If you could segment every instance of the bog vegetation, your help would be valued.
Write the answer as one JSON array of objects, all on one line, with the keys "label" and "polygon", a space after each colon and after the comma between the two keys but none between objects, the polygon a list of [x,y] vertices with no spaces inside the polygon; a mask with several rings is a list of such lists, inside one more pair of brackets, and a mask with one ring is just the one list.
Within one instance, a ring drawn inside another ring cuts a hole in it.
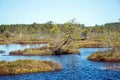
[{"label": "bog vegetation", "polygon": [[[45,50],[38,49],[40,48],[34,49],[26,49],[23,51],[13,51],[13,55],[15,52],[20,53],[31,54],[37,54],[35,53],[42,54],[50,54],[59,55],[65,53],[69,53],[67,54],[73,53],[78,51],[74,49],[85,47],[106,47],[115,48],[119,49],[120,45],[120,22],[112,23],[107,23],[103,25],[87,26],[83,25],[85,24],[81,24],[77,23],[74,19],[62,24],[58,24],[51,21],[41,24],[36,23],[30,24],[16,24],[4,25],[0,25],[0,43],[3,44],[12,43],[29,44],[50,43],[48,44],[52,46],[47,47]],[[52,48],[49,47],[53,46],[52,47]],[[103,55],[102,53],[101,55]]]},{"label": "bog vegetation", "polygon": [[[93,45],[95,44],[101,46],[107,47],[108,46],[112,47],[115,46],[119,46],[118,42],[119,43],[120,43],[119,40],[120,40],[118,36],[120,35],[120,24],[119,22],[113,23],[108,23],[104,25],[100,25],[90,26],[91,27],[83,25],[85,24],[80,24],[76,22],[74,21],[76,20],[71,20],[63,24],[52,23],[54,22],[50,21],[49,21],[45,23],[41,24],[36,23],[30,24],[16,24],[4,25],[0,25],[0,43],[19,43],[23,44],[26,43],[45,43],[52,42],[56,44],[60,44],[61,46],[62,42],[63,42],[68,39],[67,43],[72,41],[72,40],[81,45],[85,46],[84,43],[84,41],[81,43],[80,41],[84,40],[88,41],[88,43],[85,42],[87,44],[93,43]],[[92,42],[89,42],[90,40]],[[100,45],[101,44],[103,45]]]},{"label": "bog vegetation", "polygon": [[62,69],[62,67],[59,63],[50,61],[46,61],[34,60],[15,60],[17,61],[10,62],[4,61],[0,61],[0,75],[4,75],[19,74],[28,73],[37,72],[41,72],[54,71]]},{"label": "bog vegetation", "polygon": [[89,60],[96,61],[109,62],[120,62],[120,49],[118,48],[112,48],[114,49],[110,49],[105,51],[99,51],[94,53],[88,57]]}]

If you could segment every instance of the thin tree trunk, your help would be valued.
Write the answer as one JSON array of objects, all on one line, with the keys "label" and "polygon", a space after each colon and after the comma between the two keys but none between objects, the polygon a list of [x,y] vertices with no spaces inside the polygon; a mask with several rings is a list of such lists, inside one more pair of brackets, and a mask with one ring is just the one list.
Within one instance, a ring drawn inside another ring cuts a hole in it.
[{"label": "thin tree trunk", "polygon": [[68,43],[70,38],[71,38],[70,34],[68,37],[61,46],[54,51],[55,56],[56,55],[58,55],[62,54],[61,50],[63,46],[67,44]]}]

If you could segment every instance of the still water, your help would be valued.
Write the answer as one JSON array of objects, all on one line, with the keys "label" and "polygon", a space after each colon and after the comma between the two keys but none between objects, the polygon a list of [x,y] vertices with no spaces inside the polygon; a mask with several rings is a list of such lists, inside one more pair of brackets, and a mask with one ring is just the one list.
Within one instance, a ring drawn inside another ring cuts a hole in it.
[{"label": "still water", "polygon": [[63,65],[63,69],[59,71],[50,72],[36,73],[25,74],[15,75],[7,75],[3,76],[3,75],[0,76],[0,80],[120,80],[120,71],[111,70],[107,70],[105,69],[116,68],[120,67],[120,63],[114,63],[100,62],[96,62],[90,61],[86,59],[90,54],[99,50],[101,51],[107,50],[104,48],[80,48],[81,55],[69,55],[51,56],[9,56],[9,52],[11,51],[18,50],[22,50],[26,48],[31,48],[44,46],[45,44],[24,45],[16,44],[9,44],[7,45],[0,45],[0,50],[4,50],[5,52],[1,54],[0,55],[0,61],[2,60],[13,61],[19,59],[28,59],[45,60],[56,61],[62,64]]}]

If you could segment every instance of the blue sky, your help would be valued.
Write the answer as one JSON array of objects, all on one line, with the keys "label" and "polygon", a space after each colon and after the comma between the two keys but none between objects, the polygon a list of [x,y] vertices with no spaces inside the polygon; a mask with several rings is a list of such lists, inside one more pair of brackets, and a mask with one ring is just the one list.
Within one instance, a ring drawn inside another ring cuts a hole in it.
[{"label": "blue sky", "polygon": [[35,22],[40,23],[44,23],[48,21],[52,21],[56,23],[64,23],[64,22],[74,18],[77,19],[76,21],[82,24],[89,25],[102,24],[112,22],[117,22],[120,17],[120,0],[0,0],[0,24],[20,24],[24,23],[27,24]]}]

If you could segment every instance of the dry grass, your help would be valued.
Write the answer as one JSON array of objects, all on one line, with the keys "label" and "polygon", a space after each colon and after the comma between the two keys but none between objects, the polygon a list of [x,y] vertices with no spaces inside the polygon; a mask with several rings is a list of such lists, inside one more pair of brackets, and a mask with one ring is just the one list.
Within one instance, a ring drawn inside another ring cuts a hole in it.
[{"label": "dry grass", "polygon": [[95,61],[99,61],[112,62],[120,62],[120,51],[118,47],[117,49],[115,48],[113,49],[102,52],[98,52],[94,53],[87,58],[90,60]]},{"label": "dry grass", "polygon": [[37,72],[41,72],[54,71],[62,69],[62,67],[59,63],[50,61],[45,61],[31,60],[16,60],[18,61],[9,62],[5,61],[1,61],[0,64],[0,75],[16,74],[28,73]]},{"label": "dry grass", "polygon": [[97,47],[103,47],[101,42],[93,41],[87,40],[83,40],[85,41],[75,41],[75,44],[80,48],[97,48],[95,47],[99,48]]},{"label": "dry grass", "polygon": [[[22,51],[21,50],[13,51],[10,52],[10,55],[20,55],[31,56],[35,56],[42,55],[40,56],[50,55],[54,55],[54,47],[52,46],[44,46],[46,47],[36,48],[28,48]],[[68,48],[68,46],[64,46],[61,50],[61,55],[66,54],[79,54],[80,53],[78,49],[76,48]]]}]

